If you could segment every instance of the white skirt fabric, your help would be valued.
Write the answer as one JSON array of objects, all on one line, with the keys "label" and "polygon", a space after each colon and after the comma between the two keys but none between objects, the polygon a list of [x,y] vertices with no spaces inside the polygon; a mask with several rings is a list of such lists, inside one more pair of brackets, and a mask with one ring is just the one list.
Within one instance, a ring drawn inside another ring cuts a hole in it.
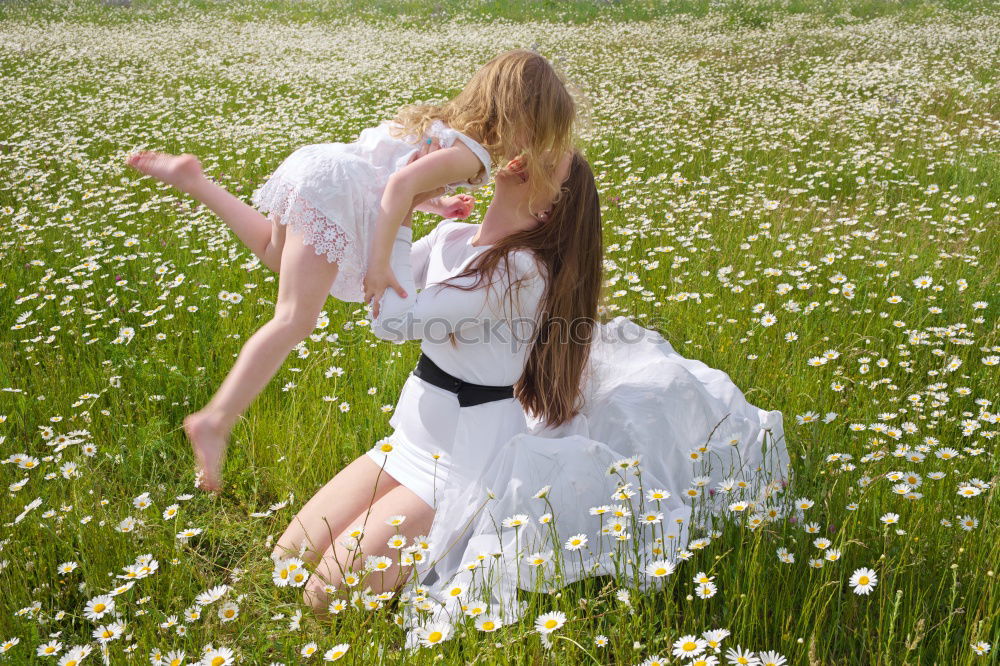
[{"label": "white skirt fabric", "polygon": [[[459,411],[455,394],[433,385],[411,374],[404,385],[390,423],[394,428],[393,432],[366,452],[369,457],[399,483],[415,493],[433,509],[441,501],[447,477],[452,466],[451,455]],[[386,452],[384,445],[392,447]]]},{"label": "white skirt fabric", "polygon": [[[458,623],[466,619],[461,606],[480,603],[504,623],[516,621],[525,611],[516,590],[554,590],[585,577],[620,573],[646,587],[656,581],[646,574],[645,565],[658,560],[678,561],[678,554],[688,547],[692,528],[711,529],[713,516],[746,502],[745,511],[763,516],[784,514],[782,491],[788,480],[789,462],[780,410],[768,411],[751,405],[725,372],[679,355],[662,336],[622,316],[598,327],[583,385],[585,405],[578,417],[556,429],[526,420],[514,436],[504,427],[494,437],[489,424],[477,423],[471,408],[461,409],[456,427],[450,469],[428,537],[432,549],[404,591],[404,599],[421,589],[435,602],[431,612],[404,605],[407,647],[417,647],[421,628],[434,621]],[[583,534],[587,545],[572,551],[565,548],[568,538]],[[541,554],[544,564],[531,565],[532,556]],[[639,544],[639,558],[631,550]]]},{"label": "white skirt fabric", "polygon": [[[398,433],[394,433],[380,442],[366,453],[383,471],[402,485],[416,494],[431,508],[435,506],[444,488],[450,467],[450,457],[444,452],[432,454],[410,442]],[[391,451],[387,452],[381,447],[387,444],[391,446]]]},{"label": "white skirt fabric", "polygon": [[307,145],[296,150],[283,161],[269,178],[252,196],[253,204],[272,219],[288,226],[319,254],[340,267],[330,290],[330,294],[342,301],[363,302],[362,284],[370,242],[371,231],[376,219],[381,195],[390,174],[403,166],[418,149],[417,145],[391,137],[387,123],[364,131],[354,143],[327,143]]}]

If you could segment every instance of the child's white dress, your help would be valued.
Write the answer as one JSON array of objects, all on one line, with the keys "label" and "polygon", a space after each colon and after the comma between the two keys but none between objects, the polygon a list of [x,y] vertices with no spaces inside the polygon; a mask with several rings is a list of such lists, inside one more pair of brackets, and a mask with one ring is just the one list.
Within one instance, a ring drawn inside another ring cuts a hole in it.
[{"label": "child's white dress", "polygon": [[482,161],[483,169],[478,177],[468,182],[450,184],[446,189],[451,192],[460,185],[476,189],[490,181],[491,163],[489,153],[480,143],[438,121],[433,122],[424,137],[405,136],[397,138],[390,133],[393,122],[387,121],[377,126],[365,129],[356,141],[349,143],[323,143],[303,146],[286,158],[263,185],[252,196],[253,205],[302,235],[304,242],[329,261],[338,264],[339,269],[329,293],[341,301],[363,302],[363,281],[371,238],[383,191],[391,174],[406,166],[427,138],[437,139],[443,149],[452,146],[456,140],[462,141]]}]

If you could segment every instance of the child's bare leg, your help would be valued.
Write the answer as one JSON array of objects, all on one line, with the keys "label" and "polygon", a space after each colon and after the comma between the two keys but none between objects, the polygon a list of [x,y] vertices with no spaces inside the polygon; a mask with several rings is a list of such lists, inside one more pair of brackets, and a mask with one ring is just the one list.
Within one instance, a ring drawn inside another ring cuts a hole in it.
[{"label": "child's bare leg", "polygon": [[275,216],[271,218],[271,237],[268,245],[265,249],[261,260],[267,267],[276,272],[280,272],[281,258],[286,238],[287,227],[280,222],[280,217]]},{"label": "child's bare leg", "polygon": [[303,340],[315,329],[318,317],[339,268],[304,243],[301,234],[289,229],[282,253],[278,298],[273,318],[248,339],[229,373],[209,403],[201,410],[187,417],[184,424],[203,478],[200,487],[211,490],[219,489],[221,467],[230,432],[235,422],[272,378],[294,346]]},{"label": "child's bare leg", "polygon": [[125,163],[141,172],[174,187],[198,200],[219,216],[248,248],[271,270],[278,272],[279,265],[275,258],[280,256],[280,250],[276,253],[271,246],[272,236],[272,223],[258,211],[206,177],[197,158],[191,154],[173,155],[151,151],[145,151],[129,156]]}]

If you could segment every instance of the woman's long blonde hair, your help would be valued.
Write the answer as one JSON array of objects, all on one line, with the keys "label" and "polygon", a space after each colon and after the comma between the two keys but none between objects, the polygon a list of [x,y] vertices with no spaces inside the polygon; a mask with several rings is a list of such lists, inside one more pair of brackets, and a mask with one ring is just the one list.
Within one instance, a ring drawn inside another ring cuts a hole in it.
[{"label": "woman's long blonde hair", "polygon": [[553,182],[552,175],[556,170],[555,156],[563,155],[573,146],[573,125],[576,111],[574,101],[562,77],[545,57],[531,50],[517,49],[498,55],[477,71],[459,94],[444,104],[416,104],[402,107],[394,119],[401,127],[395,130],[397,135],[423,136],[432,122],[439,119],[453,129],[469,136],[486,148],[494,165],[499,168],[515,157],[523,157],[530,190],[529,204],[550,201],[559,194],[559,184]]},{"label": "woman's long blonde hair", "polygon": [[[590,352],[602,284],[603,252],[600,203],[593,172],[580,151],[574,151],[568,176],[561,186],[561,197],[553,206],[548,220],[532,229],[513,233],[499,240],[491,247],[474,258],[464,270],[442,283],[466,291],[493,284],[501,265],[505,273],[510,269],[510,254],[516,250],[529,249],[544,270],[546,286],[538,308],[537,322],[523,374],[514,386],[515,396],[524,407],[550,425],[559,425],[575,416],[582,405],[581,381]],[[509,281],[502,299],[513,307],[514,294],[521,280]],[[474,276],[476,281],[467,285],[456,285],[449,281]]]}]

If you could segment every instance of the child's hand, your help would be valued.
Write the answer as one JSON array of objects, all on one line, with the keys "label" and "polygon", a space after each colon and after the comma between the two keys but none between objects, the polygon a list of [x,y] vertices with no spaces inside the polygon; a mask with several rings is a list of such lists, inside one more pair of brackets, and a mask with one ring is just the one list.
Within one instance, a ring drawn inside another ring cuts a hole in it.
[{"label": "child's hand", "polygon": [[453,218],[462,219],[469,217],[474,209],[476,202],[475,198],[471,195],[467,194],[457,194],[450,196],[443,196],[439,198],[439,207],[440,215],[444,218],[449,219]]},{"label": "child's hand", "polygon": [[364,297],[364,303],[371,305],[373,320],[379,316],[379,304],[387,288],[393,288],[401,298],[406,298],[407,294],[400,284],[389,266],[369,266],[363,279]]}]

